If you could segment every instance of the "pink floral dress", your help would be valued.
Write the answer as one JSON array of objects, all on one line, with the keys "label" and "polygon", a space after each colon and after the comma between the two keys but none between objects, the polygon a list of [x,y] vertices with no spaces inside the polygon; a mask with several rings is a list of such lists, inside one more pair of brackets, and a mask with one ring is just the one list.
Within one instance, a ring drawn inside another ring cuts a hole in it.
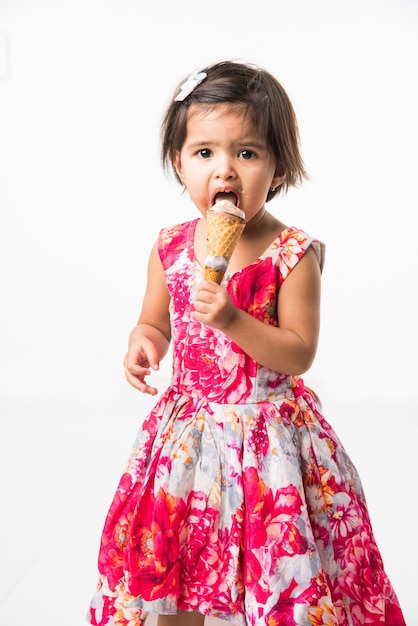
[{"label": "pink floral dress", "polygon": [[[337,436],[323,417],[318,399],[299,377],[281,374],[259,365],[221,332],[202,325],[194,317],[193,300],[203,272],[193,253],[196,220],[160,231],[159,250],[171,298],[173,366],[172,381],[142,425],[104,525],[99,558],[99,584],[89,610],[88,622],[100,626],[141,626],[149,612],[173,614],[179,609],[196,611],[230,621],[238,626],[345,626],[370,625],[401,626],[405,624],[397,599],[383,568],[381,556],[375,542],[359,477]],[[276,306],[279,287],[311,245],[321,261],[323,245],[298,229],[286,228],[257,261],[238,272],[226,275],[223,282],[235,304],[266,324],[278,325]]]}]

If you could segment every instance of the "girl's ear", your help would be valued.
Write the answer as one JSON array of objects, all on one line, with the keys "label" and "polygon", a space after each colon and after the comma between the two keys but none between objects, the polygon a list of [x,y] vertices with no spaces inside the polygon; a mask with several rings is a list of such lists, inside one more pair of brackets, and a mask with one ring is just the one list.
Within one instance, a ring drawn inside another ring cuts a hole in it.
[{"label": "girl's ear", "polygon": [[283,183],[286,177],[286,172],[283,166],[284,165],[279,164],[276,169],[275,174],[272,180],[271,185],[271,189],[275,189]]},{"label": "girl's ear", "polygon": [[179,180],[183,182],[183,174],[181,164],[180,156],[180,152],[176,151],[174,158],[172,163],[176,173]]}]

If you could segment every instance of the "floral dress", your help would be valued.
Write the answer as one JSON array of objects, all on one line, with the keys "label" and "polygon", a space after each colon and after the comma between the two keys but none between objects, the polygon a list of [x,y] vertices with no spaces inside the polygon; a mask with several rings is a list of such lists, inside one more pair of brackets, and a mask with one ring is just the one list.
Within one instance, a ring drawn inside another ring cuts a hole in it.
[{"label": "floral dress", "polygon": [[[193,301],[203,274],[193,252],[195,220],[160,231],[159,252],[171,297],[170,308],[173,344],[172,381],[142,425],[104,525],[99,558],[99,585],[88,612],[89,623],[99,626],[141,626],[149,613],[175,614],[177,609],[198,611],[243,626],[347,626],[370,625],[401,626],[405,624],[397,599],[386,573],[375,541],[359,476],[336,435],[322,415],[319,400],[300,377],[282,374],[259,365],[219,330],[204,326],[194,318]],[[286,227],[256,262],[233,274],[226,274],[223,283],[235,304],[266,324],[278,326],[276,303],[280,286],[311,245],[322,264],[323,245],[302,231]]]}]

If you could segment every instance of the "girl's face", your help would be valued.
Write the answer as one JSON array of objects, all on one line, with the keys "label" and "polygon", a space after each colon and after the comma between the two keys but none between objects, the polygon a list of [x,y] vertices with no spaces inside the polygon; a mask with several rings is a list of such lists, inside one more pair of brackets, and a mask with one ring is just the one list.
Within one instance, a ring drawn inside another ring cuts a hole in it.
[{"label": "girl's face", "polygon": [[203,216],[218,199],[228,199],[245,212],[247,224],[263,208],[269,189],[281,183],[284,179],[277,164],[264,139],[260,138],[250,121],[245,116],[243,110],[229,104],[218,104],[208,108],[194,104],[189,108],[186,137],[181,149],[177,154],[173,164],[191,199]]}]

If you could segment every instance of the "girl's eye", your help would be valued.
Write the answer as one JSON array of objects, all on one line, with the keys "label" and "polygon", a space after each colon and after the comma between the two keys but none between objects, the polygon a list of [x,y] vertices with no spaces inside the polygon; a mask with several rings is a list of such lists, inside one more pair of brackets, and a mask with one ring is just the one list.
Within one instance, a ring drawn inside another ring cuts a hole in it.
[{"label": "girl's eye", "polygon": [[251,150],[245,149],[240,151],[239,156],[244,159],[250,159],[255,157],[255,153]]},{"label": "girl's eye", "polygon": [[211,155],[211,151],[208,149],[200,149],[197,154],[201,158],[206,159],[210,157]]}]

